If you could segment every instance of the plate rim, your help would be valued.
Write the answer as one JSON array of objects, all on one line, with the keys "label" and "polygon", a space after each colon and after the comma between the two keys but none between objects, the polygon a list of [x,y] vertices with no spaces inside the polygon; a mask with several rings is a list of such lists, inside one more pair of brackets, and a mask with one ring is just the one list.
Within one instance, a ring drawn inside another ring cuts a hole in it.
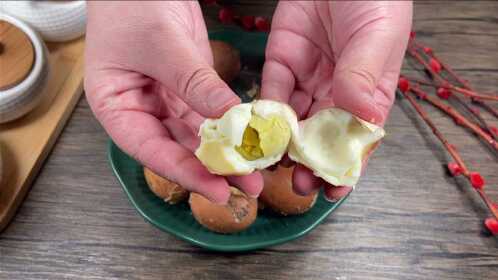
[{"label": "plate rim", "polygon": [[127,155],[110,139],[108,139],[107,150],[107,157],[114,175],[118,180],[128,199],[135,209],[142,217],[146,221],[162,231],[168,233],[177,238],[205,249],[221,252],[243,252],[256,250],[281,244],[300,238],[306,235],[318,226],[349,197],[351,192],[336,202],[317,219],[305,229],[300,231],[280,238],[260,241],[245,244],[231,245],[213,244],[187,236],[171,227],[165,226],[146,214],[138,205],[134,198],[130,193],[126,184],[117,170],[116,164],[113,159],[113,153],[117,152],[121,152]]}]

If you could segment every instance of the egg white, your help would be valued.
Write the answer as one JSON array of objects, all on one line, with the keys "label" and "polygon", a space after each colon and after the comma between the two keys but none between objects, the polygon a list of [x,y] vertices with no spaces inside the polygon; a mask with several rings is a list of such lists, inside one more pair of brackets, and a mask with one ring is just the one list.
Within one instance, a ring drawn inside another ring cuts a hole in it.
[{"label": "egg white", "polygon": [[271,156],[267,156],[254,160],[247,160],[234,148],[242,144],[244,132],[254,114],[264,118],[268,118],[272,116],[279,116],[287,122],[291,131],[291,137],[290,141],[297,136],[298,130],[298,124],[295,112],[286,104],[268,100],[257,100],[250,103],[241,104],[234,106],[230,109],[219,119],[206,119],[201,126],[199,132],[201,139],[200,145],[195,152],[196,156],[211,173],[221,175],[246,175],[251,173],[257,169],[263,169],[277,163],[287,151],[287,146],[281,148],[278,152]]},{"label": "egg white", "polygon": [[331,108],[320,111],[310,118],[304,120],[299,123],[299,132],[297,136],[292,139],[289,149],[289,156],[293,161],[301,163],[313,171],[315,175],[323,179],[327,182],[335,186],[354,186],[358,181],[360,177],[362,168],[362,162],[375,143],[381,139],[385,134],[384,130],[380,127],[364,121],[343,110],[336,108]]}]

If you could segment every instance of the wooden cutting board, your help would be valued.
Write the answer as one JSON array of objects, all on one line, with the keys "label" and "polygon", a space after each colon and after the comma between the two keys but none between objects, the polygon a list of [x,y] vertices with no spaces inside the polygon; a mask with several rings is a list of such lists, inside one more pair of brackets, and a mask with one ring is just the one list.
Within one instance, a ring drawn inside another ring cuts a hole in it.
[{"label": "wooden cutting board", "polygon": [[4,229],[15,213],[28,191],[33,180],[36,176],[83,91],[83,61],[84,37],[67,43],[56,43],[48,44],[49,53],[50,72],[48,82],[45,88],[44,98],[36,108],[25,116],[10,123],[0,124],[0,148],[3,164],[2,180],[0,184],[0,232]]}]

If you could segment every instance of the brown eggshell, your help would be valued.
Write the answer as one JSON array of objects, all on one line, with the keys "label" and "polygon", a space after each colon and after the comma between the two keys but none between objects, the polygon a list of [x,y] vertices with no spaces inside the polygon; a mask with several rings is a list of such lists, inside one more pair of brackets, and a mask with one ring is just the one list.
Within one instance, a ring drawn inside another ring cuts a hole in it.
[{"label": "brown eggshell", "polygon": [[268,207],[274,211],[283,215],[295,215],[304,213],[312,207],[316,201],[319,192],[314,192],[306,196],[301,196],[294,193],[292,186],[292,175],[293,167],[289,168],[278,166],[274,171],[264,170],[261,171],[264,181],[264,187],[262,192],[259,197],[259,200],[264,203],[265,206]]},{"label": "brown eggshell", "polygon": [[214,62],[213,67],[220,77],[222,79],[227,83],[231,82],[239,73],[241,68],[240,56],[239,51],[227,43],[222,41],[210,40],[210,44],[213,56],[213,60]]},{"label": "brown eggshell", "polygon": [[249,227],[255,220],[257,216],[258,203],[257,199],[251,198],[247,196],[236,188],[230,188],[231,194],[227,205],[222,205],[214,204],[202,195],[195,193],[191,193],[189,201],[194,218],[203,226],[215,232],[222,233],[233,233],[242,231]]},{"label": "brown eggshell", "polygon": [[147,183],[151,191],[157,196],[161,198],[166,202],[173,204],[186,200],[188,197],[189,192],[185,189],[179,185],[171,181],[156,174],[149,169],[144,167],[144,175]]}]

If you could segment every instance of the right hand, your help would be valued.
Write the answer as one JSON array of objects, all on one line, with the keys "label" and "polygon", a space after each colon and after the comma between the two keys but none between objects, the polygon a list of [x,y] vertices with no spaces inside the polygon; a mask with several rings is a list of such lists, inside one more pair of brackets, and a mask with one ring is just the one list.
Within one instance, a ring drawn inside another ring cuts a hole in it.
[{"label": "right hand", "polygon": [[86,40],[85,90],[88,101],[95,115],[115,143],[127,153],[158,174],[181,185],[191,191],[200,193],[212,201],[223,204],[227,202],[230,194],[229,185],[235,186],[254,198],[261,192],[263,185],[262,177],[258,172],[245,176],[224,178],[210,173],[193,154],[200,141],[197,134],[200,125],[206,117],[219,117],[232,106],[241,101],[218,76],[212,67],[213,60],[205,25],[198,1],[132,2],[96,2],[88,2],[88,20]]}]

